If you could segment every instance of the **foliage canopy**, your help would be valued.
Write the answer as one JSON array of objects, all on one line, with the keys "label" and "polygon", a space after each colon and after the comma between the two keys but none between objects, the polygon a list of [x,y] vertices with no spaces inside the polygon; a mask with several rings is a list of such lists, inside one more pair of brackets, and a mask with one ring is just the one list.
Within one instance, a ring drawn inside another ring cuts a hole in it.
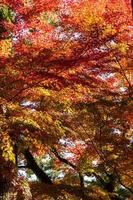
[{"label": "foliage canopy", "polygon": [[[3,0],[0,4],[0,170],[0,194],[2,199],[28,200],[33,199],[90,199],[117,200],[132,199],[133,189],[133,170],[132,166],[133,162],[133,101],[132,46],[132,9],[131,2],[127,0],[118,1],[108,0],[53,0]],[[33,181],[33,174],[36,174],[36,181]],[[19,174],[22,172],[27,175],[23,176]]]}]

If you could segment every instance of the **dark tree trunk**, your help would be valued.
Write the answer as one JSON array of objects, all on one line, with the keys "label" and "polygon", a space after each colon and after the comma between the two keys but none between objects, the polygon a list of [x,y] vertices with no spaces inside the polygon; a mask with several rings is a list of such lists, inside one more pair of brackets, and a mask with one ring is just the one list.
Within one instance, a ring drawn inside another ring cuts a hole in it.
[{"label": "dark tree trunk", "polygon": [[14,179],[16,176],[16,167],[13,163],[9,161],[5,161],[2,157],[1,155],[0,170],[0,200],[16,200],[16,189],[13,185],[12,183]]},{"label": "dark tree trunk", "polygon": [[5,195],[8,191],[10,186],[7,182],[8,181],[4,180],[1,176],[0,178],[0,200],[3,200]]},{"label": "dark tree trunk", "polygon": [[52,184],[52,181],[51,180],[45,172],[39,167],[31,153],[27,148],[23,153],[27,162],[27,163],[28,168],[30,168],[41,182],[48,184]]}]

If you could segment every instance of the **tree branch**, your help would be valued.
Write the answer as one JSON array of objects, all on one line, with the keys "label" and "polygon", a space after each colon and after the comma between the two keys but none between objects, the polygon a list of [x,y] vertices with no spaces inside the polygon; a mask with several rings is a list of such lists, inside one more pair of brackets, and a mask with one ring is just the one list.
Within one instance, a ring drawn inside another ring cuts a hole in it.
[{"label": "tree branch", "polygon": [[53,152],[55,156],[62,162],[70,166],[75,170],[78,172],[79,177],[80,181],[80,186],[83,187],[84,187],[84,180],[82,174],[79,172],[77,170],[75,165],[70,162],[66,159],[61,157],[54,146],[53,148],[52,146],[51,150],[52,154]]},{"label": "tree branch", "polygon": [[64,159],[64,158],[60,156],[55,147],[52,147],[51,150],[52,154],[53,152],[55,156],[62,162],[70,166],[74,169],[76,169],[76,166],[74,165],[66,159]]},{"label": "tree branch", "polygon": [[28,168],[30,167],[27,165],[24,165],[20,166],[16,166],[19,168],[17,169]]},{"label": "tree branch", "polygon": [[127,186],[123,183],[119,174],[118,173],[117,169],[115,168],[114,170],[118,180],[121,185],[125,188],[131,193],[133,194],[133,190]]}]

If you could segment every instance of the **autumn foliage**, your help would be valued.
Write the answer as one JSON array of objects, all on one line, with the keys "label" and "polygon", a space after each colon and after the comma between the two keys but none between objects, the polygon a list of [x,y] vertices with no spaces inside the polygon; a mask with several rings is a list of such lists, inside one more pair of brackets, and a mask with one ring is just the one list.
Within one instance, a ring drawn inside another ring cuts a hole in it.
[{"label": "autumn foliage", "polygon": [[[33,199],[43,200],[46,199],[60,199],[123,200],[127,199],[131,200],[133,196],[133,138],[133,75],[132,71],[133,37],[132,12],[132,5],[130,1],[126,0],[81,0],[77,1],[71,0],[4,0],[0,2],[0,199],[28,200]],[[36,174],[36,181],[33,180],[33,175]]]}]

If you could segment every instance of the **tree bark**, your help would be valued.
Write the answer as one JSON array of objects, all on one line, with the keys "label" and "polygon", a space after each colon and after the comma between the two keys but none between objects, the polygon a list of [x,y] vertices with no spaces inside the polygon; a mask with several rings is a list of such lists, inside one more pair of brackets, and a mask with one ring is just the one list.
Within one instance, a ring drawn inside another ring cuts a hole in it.
[{"label": "tree bark", "polygon": [[28,169],[29,167],[34,173],[40,181],[46,184],[52,184],[52,181],[51,180],[45,172],[39,167],[30,151],[28,150],[30,149],[26,149],[23,153],[27,162]]},{"label": "tree bark", "polygon": [[0,200],[8,200],[13,199],[11,200],[16,200],[16,192],[15,188],[12,183],[16,176],[16,167],[13,163],[9,161],[5,161],[2,157],[1,155],[0,166]]}]

